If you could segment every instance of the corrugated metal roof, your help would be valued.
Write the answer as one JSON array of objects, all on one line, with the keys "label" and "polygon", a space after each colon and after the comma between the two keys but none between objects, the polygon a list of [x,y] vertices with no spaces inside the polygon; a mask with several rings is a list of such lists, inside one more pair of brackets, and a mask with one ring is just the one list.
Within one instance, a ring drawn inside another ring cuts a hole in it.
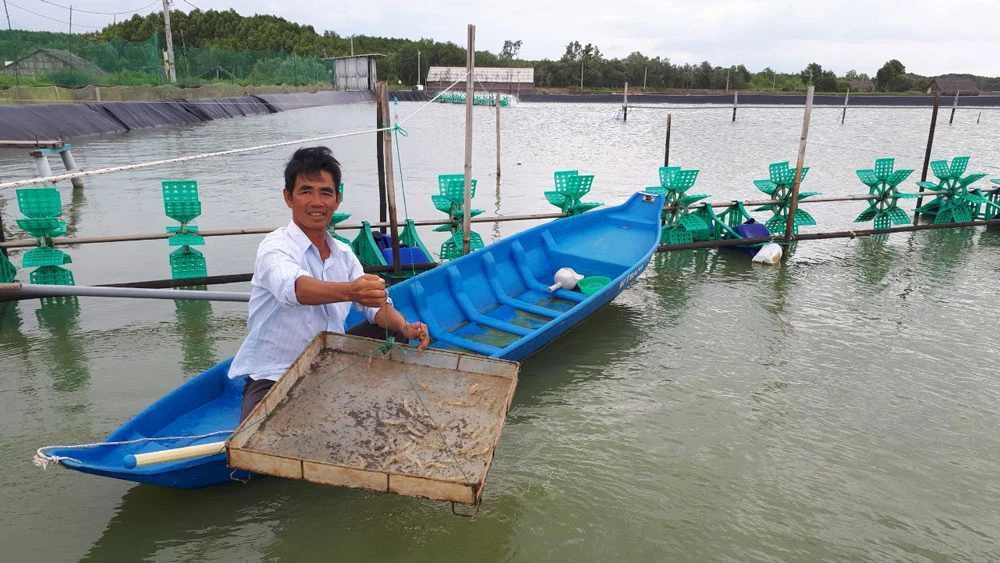
[{"label": "corrugated metal roof", "polygon": [[[528,83],[533,84],[534,80],[534,68],[516,68],[483,67],[474,69],[475,81],[490,82]],[[448,82],[463,81],[466,71],[466,67],[430,67],[426,80],[428,82]]]}]

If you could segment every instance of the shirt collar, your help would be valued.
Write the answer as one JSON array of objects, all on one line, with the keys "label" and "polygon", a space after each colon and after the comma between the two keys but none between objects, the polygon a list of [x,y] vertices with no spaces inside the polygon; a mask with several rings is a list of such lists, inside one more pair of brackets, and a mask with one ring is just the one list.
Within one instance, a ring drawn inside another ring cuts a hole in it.
[{"label": "shirt collar", "polygon": [[[292,219],[287,228],[288,236],[300,251],[305,254],[311,246],[314,246],[311,241],[296,223]],[[324,233],[327,244],[332,254],[337,253],[339,250],[332,237],[327,230]]]}]

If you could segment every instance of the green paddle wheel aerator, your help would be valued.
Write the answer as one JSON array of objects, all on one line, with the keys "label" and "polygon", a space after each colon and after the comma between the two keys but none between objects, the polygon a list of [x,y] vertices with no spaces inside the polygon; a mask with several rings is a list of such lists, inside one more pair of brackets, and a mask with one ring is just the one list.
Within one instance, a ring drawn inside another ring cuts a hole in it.
[{"label": "green paddle wheel aerator", "polygon": [[[441,260],[449,260],[462,256],[463,240],[462,223],[464,219],[464,203],[465,177],[461,174],[439,175],[438,179],[439,193],[431,196],[435,208],[447,214],[450,222],[434,229],[435,232],[450,232],[452,236],[442,244],[439,255]],[[480,234],[470,230],[470,252],[485,247]],[[475,197],[477,181],[472,178],[470,190],[470,199]],[[470,209],[470,217],[474,217],[484,213],[483,209]]]},{"label": "green paddle wheel aerator", "polygon": [[[769,232],[773,234],[784,234],[787,222],[792,199],[795,168],[790,167],[788,161],[769,164],[769,179],[755,180],[754,185],[762,192],[771,197],[774,202],[757,208],[752,211],[771,211],[773,215],[765,224]],[[797,234],[799,226],[808,226],[817,224],[815,220],[807,211],[797,207],[793,222],[792,235]],[[822,192],[800,192],[797,198],[798,202]],[[801,172],[800,185],[805,180],[809,167],[803,167]]]},{"label": "green paddle wheel aerator", "polygon": [[937,183],[925,181],[917,183],[919,187],[944,193],[937,194],[931,201],[917,208],[916,212],[935,216],[934,224],[954,222],[967,222],[977,219],[993,219],[1000,211],[996,193],[992,194],[990,199],[986,198],[978,189],[970,190],[969,186],[987,175],[982,173],[977,173],[962,177],[967,167],[970,156],[954,157],[950,164],[945,160],[932,161],[930,165],[934,175],[939,179]]},{"label": "green paddle wheel aerator", "polygon": [[[73,262],[69,255],[55,248],[52,239],[66,233],[66,222],[58,219],[62,212],[62,206],[59,191],[54,188],[31,188],[16,190],[19,209],[28,218],[15,220],[19,227],[38,238],[38,246],[24,254],[22,261],[22,268],[37,268],[30,275],[30,282],[34,284],[67,285],[75,285],[72,272],[60,266]],[[9,268],[2,268],[9,274]]]},{"label": "green paddle wheel aerator", "polygon": [[170,247],[181,247],[170,253],[170,265],[173,279],[187,279],[207,276],[206,261],[202,253],[190,246],[205,245],[204,239],[198,232],[198,227],[188,223],[200,215],[202,209],[198,194],[197,182],[193,180],[182,180],[180,181],[162,181],[162,191],[165,213],[169,217],[179,222],[181,226],[166,226],[166,232],[175,234],[168,239]]}]

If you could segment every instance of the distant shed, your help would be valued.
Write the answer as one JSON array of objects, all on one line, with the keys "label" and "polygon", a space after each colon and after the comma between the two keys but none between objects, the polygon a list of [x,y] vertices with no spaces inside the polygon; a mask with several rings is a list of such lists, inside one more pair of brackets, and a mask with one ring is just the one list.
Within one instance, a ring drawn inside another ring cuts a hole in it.
[{"label": "distant shed", "polygon": [[376,60],[386,56],[381,54],[364,54],[328,59],[333,61],[333,79],[334,89],[338,91],[364,91],[369,90],[374,91],[377,80],[377,67]]},{"label": "distant shed", "polygon": [[971,78],[946,78],[940,77],[934,79],[929,86],[927,90],[927,94],[938,92],[944,95],[979,95],[980,91],[976,83]]},{"label": "distant shed", "polygon": [[[474,86],[476,90],[484,90],[509,94],[534,93],[534,68],[481,67],[474,70]],[[426,80],[426,89],[430,91],[441,91],[456,83],[454,88],[463,92],[466,86],[465,76],[467,72],[466,67],[435,67],[431,66],[428,72]]]},{"label": "distant shed", "polygon": [[851,91],[856,92],[874,92],[876,89],[874,83],[870,80],[851,80],[850,85]]},{"label": "distant shed", "polygon": [[43,48],[4,66],[0,72],[7,74],[17,74],[23,77],[41,76],[55,72],[71,70],[97,76],[106,74],[106,72],[96,65],[67,51]]}]

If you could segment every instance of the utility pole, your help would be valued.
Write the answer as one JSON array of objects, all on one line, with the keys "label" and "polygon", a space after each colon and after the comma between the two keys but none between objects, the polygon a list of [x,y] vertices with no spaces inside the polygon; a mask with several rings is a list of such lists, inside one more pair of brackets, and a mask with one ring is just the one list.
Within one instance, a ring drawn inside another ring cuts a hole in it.
[{"label": "utility pole", "polygon": [[172,35],[171,31],[169,14],[170,4],[170,0],[162,0],[164,17],[165,33],[167,48],[167,55],[168,75],[171,83],[176,83],[176,79],[175,62],[173,50]]},{"label": "utility pole", "polygon": [[584,69],[584,59],[582,54],[581,57],[581,67],[580,88],[582,92],[584,81],[584,75],[583,77]]},{"label": "utility pole", "polygon": [[420,90],[421,78],[421,73],[420,56],[421,54],[419,48],[417,51],[417,82],[418,90]]},{"label": "utility pole", "polygon": [[72,19],[73,11],[72,4],[70,4],[69,7],[69,34],[72,34]]},{"label": "utility pole", "polygon": [[647,64],[644,69],[643,92],[644,91],[645,92],[647,82],[648,66]]}]

